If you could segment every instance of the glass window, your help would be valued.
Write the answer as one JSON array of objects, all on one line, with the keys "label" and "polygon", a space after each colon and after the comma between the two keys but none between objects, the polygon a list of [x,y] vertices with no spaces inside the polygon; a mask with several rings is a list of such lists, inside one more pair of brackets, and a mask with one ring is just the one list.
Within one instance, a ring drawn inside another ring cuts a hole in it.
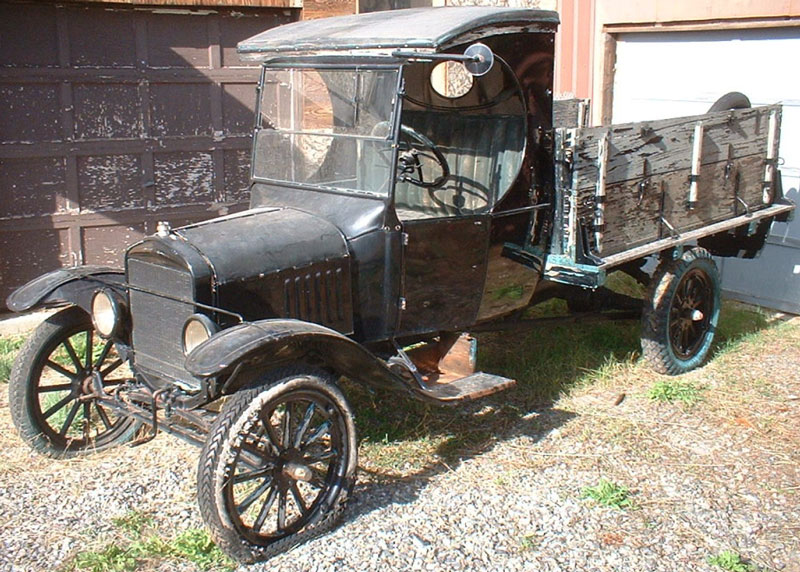
[{"label": "glass window", "polygon": [[361,192],[384,196],[388,194],[391,180],[391,122],[397,75],[397,70],[331,69],[269,69],[265,73],[260,111],[260,122],[255,141],[254,174],[255,178],[350,192]]},{"label": "glass window", "polygon": [[[395,189],[395,203],[398,215],[402,219],[473,215],[489,211],[512,187],[522,165],[526,140],[526,109],[519,86],[511,70],[498,59],[486,75],[466,79],[453,70],[463,69],[463,65],[452,62],[449,68],[443,63],[414,63],[404,69],[405,92],[401,122],[400,148],[414,147],[421,158],[415,179],[432,182],[442,175],[442,158],[446,162],[448,174],[443,183],[433,188],[426,188],[405,180],[398,180]],[[437,160],[432,160],[431,146],[439,153]]]}]

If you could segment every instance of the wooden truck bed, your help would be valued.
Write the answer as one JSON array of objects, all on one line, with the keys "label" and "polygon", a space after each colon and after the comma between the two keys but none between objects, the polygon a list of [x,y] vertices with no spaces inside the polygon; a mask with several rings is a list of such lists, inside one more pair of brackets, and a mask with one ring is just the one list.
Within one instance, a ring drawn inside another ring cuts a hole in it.
[{"label": "wooden truck bed", "polygon": [[773,105],[687,117],[596,127],[556,128],[556,204],[554,236],[545,264],[545,276],[551,280],[597,287],[604,279],[604,271],[618,265],[668,248],[786,212],[793,207],[777,193],[777,156],[780,133],[781,106]]}]

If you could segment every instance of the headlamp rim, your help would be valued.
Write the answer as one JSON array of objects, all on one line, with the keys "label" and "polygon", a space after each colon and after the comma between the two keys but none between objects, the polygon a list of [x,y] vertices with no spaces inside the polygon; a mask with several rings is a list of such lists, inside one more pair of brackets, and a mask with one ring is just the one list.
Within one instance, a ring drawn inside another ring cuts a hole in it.
[{"label": "headlamp rim", "polygon": [[220,330],[219,326],[207,315],[200,313],[193,314],[186,320],[182,329],[181,341],[184,354],[188,356],[197,346],[196,344],[190,351],[187,351],[186,338],[186,333],[190,324],[194,322],[199,322],[203,327],[208,335],[208,339],[210,338]]},{"label": "headlamp rim", "polygon": [[[119,332],[121,326],[122,316],[121,305],[116,296],[112,291],[107,288],[101,288],[93,294],[91,302],[91,315],[93,327],[100,337],[104,339],[110,339],[115,337]],[[97,320],[95,319],[96,315],[95,306],[96,301],[101,294],[109,303],[114,319],[113,327],[109,333],[104,333],[98,326]]]}]

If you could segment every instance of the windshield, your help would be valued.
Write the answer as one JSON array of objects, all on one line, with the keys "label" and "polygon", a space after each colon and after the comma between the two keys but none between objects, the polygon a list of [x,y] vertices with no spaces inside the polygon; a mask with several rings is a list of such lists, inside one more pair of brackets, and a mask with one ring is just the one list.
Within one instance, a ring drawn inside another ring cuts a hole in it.
[{"label": "windshield", "polygon": [[367,193],[382,196],[388,196],[392,175],[392,112],[397,86],[397,69],[316,69],[304,68],[286,69],[266,68],[264,75],[260,106],[260,118],[254,144],[254,178],[263,180],[349,192]]}]

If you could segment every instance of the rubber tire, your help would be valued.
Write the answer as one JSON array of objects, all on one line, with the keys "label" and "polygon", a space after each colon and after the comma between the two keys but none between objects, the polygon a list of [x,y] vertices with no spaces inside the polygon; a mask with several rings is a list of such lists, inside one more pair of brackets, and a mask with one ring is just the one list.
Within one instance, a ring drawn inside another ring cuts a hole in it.
[{"label": "rubber tire", "polygon": [[739,92],[730,92],[720,97],[709,109],[708,113],[732,110],[735,109],[744,109],[751,108],[751,102],[747,96]]},{"label": "rubber tire", "polygon": [[65,447],[53,442],[36,419],[36,406],[38,381],[41,373],[42,361],[48,358],[62,340],[87,329],[93,329],[91,318],[87,313],[77,306],[70,306],[52,315],[39,325],[23,345],[15,360],[9,380],[9,405],[13,422],[21,438],[39,453],[49,457],[70,458],[103,450],[131,440],[141,425],[133,419],[127,419],[117,427],[110,430],[108,435],[99,442],[88,447]]},{"label": "rubber tire", "polygon": [[[656,372],[669,375],[679,375],[702,365],[708,357],[718,322],[721,303],[721,286],[719,273],[715,263],[709,252],[702,248],[696,247],[685,251],[679,259],[663,261],[656,270],[646,297],[642,318],[642,336],[641,341],[643,356]],[[669,338],[669,327],[670,311],[679,285],[683,277],[692,269],[700,269],[706,274],[712,284],[712,310],[707,329],[701,344],[690,358],[685,359],[675,354]]]},{"label": "rubber tire", "polygon": [[[265,560],[319,536],[333,528],[341,518],[356,479],[357,457],[357,444],[353,412],[340,389],[336,386],[332,377],[323,371],[307,367],[289,367],[272,371],[250,386],[239,391],[227,401],[211,428],[199,458],[197,478],[198,502],[201,514],[209,530],[211,537],[223,552],[239,562],[248,563]],[[346,465],[341,490],[327,511],[319,515],[316,521],[295,533],[265,545],[257,545],[240,536],[225,513],[222,483],[224,478],[225,460],[229,453],[232,440],[236,438],[238,428],[267,403],[284,393],[297,389],[312,389],[324,392],[333,400],[344,416],[346,429],[344,437],[347,443]]]}]

